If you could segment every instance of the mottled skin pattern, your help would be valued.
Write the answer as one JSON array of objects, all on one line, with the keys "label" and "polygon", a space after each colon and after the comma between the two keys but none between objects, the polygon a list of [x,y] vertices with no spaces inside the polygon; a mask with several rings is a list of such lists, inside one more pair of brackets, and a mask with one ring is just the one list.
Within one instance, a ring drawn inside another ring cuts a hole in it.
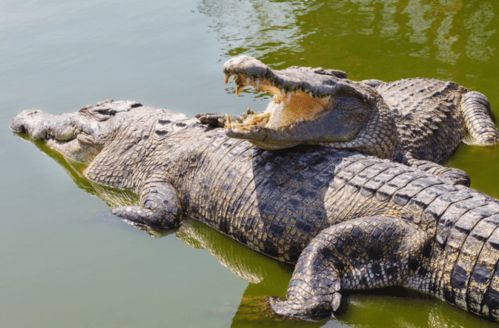
[{"label": "mottled skin pattern", "polygon": [[273,93],[274,97],[264,113],[244,116],[243,124],[228,122],[219,115],[202,114],[198,116],[202,122],[225,127],[228,136],[249,140],[261,149],[284,149],[300,144],[320,144],[337,148],[354,150],[418,167],[430,173],[447,178],[450,182],[469,185],[469,179],[465,172],[436,165],[446,161],[462,141],[471,145],[493,145],[499,141],[499,132],[490,116],[490,104],[482,93],[468,90],[452,82],[422,78],[411,78],[386,83],[378,80],[352,81],[347,79],[344,72],[305,67],[292,67],[282,70],[273,70],[255,58],[243,55],[231,59],[224,64],[224,73],[228,76],[233,76],[237,89],[251,85],[256,91]]},{"label": "mottled skin pattern", "polygon": [[69,162],[78,159],[86,164],[84,175],[94,183],[134,192],[139,195],[139,205],[113,208],[113,212],[127,220],[141,224],[171,228],[179,226],[183,213],[203,222],[259,252],[284,262],[296,265],[285,300],[271,299],[271,306],[279,314],[301,318],[315,318],[329,315],[337,309],[341,300],[341,290],[375,288],[385,286],[402,286],[435,296],[468,311],[495,321],[499,320],[499,201],[461,185],[452,185],[419,169],[362,154],[323,147],[296,148],[272,152],[256,149],[248,142],[227,137],[221,129],[208,129],[197,121],[163,109],[146,108],[132,102],[104,102],[75,113],[55,116],[36,111],[25,111],[14,119],[11,126],[14,131],[42,141],[63,155]]}]

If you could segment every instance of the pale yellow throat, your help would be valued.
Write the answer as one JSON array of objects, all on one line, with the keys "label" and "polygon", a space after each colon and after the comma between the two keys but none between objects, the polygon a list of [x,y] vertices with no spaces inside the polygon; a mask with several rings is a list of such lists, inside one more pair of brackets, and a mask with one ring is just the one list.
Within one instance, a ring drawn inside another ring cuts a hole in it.
[{"label": "pale yellow throat", "polygon": [[331,97],[315,98],[304,92],[300,91],[292,93],[284,99],[277,96],[274,96],[273,102],[270,102],[265,111],[265,113],[269,113],[270,117],[266,127],[271,128],[282,128],[303,121],[307,121],[315,119],[319,113],[323,111],[329,103]]}]

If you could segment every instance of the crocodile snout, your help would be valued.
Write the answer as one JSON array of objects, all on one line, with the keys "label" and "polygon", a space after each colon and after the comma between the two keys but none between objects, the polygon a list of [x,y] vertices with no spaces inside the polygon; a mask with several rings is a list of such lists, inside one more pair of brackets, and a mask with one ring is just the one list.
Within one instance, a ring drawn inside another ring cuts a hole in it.
[{"label": "crocodile snout", "polygon": [[19,134],[24,134],[34,140],[45,140],[49,137],[53,135],[53,127],[56,122],[54,120],[55,118],[51,115],[45,113],[40,110],[36,109],[29,109],[25,110],[16,116],[12,121],[10,126],[12,131]]},{"label": "crocodile snout", "polygon": [[36,109],[28,109],[30,110],[25,110],[19,114],[15,116],[11,123],[10,127],[13,132],[18,133],[30,133],[31,127],[32,129],[33,121],[37,119],[36,118],[41,112],[40,110]]}]

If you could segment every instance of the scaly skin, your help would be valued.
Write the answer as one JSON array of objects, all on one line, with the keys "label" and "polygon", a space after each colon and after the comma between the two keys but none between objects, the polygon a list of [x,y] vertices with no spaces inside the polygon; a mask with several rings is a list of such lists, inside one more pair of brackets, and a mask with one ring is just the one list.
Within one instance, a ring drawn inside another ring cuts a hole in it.
[{"label": "scaly skin", "polygon": [[385,83],[378,80],[367,80],[359,82],[348,80],[344,72],[304,67],[292,67],[282,70],[273,70],[253,57],[242,55],[231,59],[224,64],[224,74],[234,77],[237,90],[250,85],[259,92],[269,92],[275,95],[263,114],[250,113],[238,121],[224,119],[219,115],[210,114],[198,115],[202,122],[225,127],[228,136],[248,140],[263,149],[284,149],[300,144],[320,144],[337,148],[354,150],[418,167],[426,171],[446,178],[451,182],[469,185],[469,179],[465,172],[436,165],[446,161],[462,141],[471,145],[493,145],[499,141],[499,133],[490,116],[489,102],[483,94],[468,90],[454,83],[434,79],[414,78]]},{"label": "scaly skin", "polygon": [[398,136],[398,148],[395,156],[402,161],[415,159],[432,161],[438,163],[444,163],[463,140],[466,144],[483,146],[496,144],[499,140],[499,133],[490,117],[490,106],[488,100],[483,94],[468,90],[452,82],[422,78],[411,78],[385,83],[380,83],[375,87],[396,117],[396,121]]},{"label": "scaly skin", "polygon": [[14,131],[44,141],[68,160],[82,159],[87,166],[83,175],[94,183],[135,192],[139,197],[139,205],[114,208],[114,212],[126,220],[141,224],[172,228],[179,225],[184,214],[203,222],[257,251],[280,261],[296,265],[285,300],[271,299],[272,308],[279,314],[310,319],[329,315],[337,309],[341,301],[341,290],[378,288],[384,286],[403,286],[440,298],[468,311],[495,321],[499,320],[499,274],[496,270],[499,257],[499,201],[463,186],[449,184],[441,179],[405,165],[353,152],[341,151],[326,147],[296,148],[284,151],[271,152],[256,149],[248,142],[227,137],[221,129],[208,129],[193,119],[188,119],[166,110],[143,107],[131,102],[105,102],[76,113],[54,116],[37,111],[23,112],[14,119],[11,126]]}]

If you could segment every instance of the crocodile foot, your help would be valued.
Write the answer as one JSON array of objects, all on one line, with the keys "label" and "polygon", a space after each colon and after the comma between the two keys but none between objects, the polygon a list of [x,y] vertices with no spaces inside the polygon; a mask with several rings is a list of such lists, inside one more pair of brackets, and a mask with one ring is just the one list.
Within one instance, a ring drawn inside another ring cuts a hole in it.
[{"label": "crocodile foot", "polygon": [[273,297],[269,298],[269,305],[276,314],[288,317],[298,318],[304,320],[316,320],[325,318],[329,316],[334,317],[333,313],[337,311],[341,303],[341,294],[339,291],[339,283],[338,285],[338,291],[333,292],[332,294],[324,295],[314,300],[299,301],[290,299],[283,300]]}]

